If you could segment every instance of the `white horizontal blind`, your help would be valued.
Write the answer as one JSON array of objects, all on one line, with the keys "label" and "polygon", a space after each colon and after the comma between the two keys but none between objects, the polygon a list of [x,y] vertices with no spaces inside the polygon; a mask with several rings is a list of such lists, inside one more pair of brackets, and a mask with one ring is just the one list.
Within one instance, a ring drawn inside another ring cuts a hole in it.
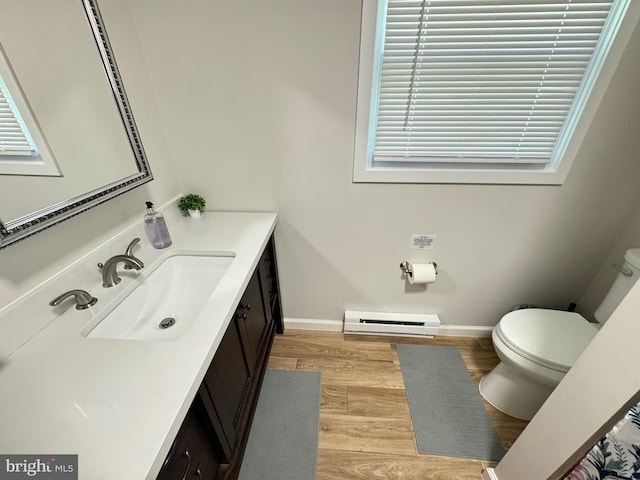
[{"label": "white horizontal blind", "polygon": [[373,153],[373,160],[384,162],[413,162],[545,164],[552,160],[555,147],[599,39],[614,0],[493,0],[388,0]]},{"label": "white horizontal blind", "polygon": [[0,156],[8,155],[13,156],[33,156],[37,151],[17,108],[14,103],[1,76],[0,79]]}]

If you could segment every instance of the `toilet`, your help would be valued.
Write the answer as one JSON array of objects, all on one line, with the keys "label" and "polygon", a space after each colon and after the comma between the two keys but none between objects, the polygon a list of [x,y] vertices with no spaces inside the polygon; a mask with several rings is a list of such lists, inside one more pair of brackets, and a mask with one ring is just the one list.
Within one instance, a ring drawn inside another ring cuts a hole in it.
[{"label": "toilet", "polygon": [[623,267],[616,266],[619,273],[607,295],[594,314],[598,324],[590,323],[578,313],[546,309],[530,308],[512,311],[503,316],[492,332],[493,345],[501,362],[487,375],[481,379],[479,388],[481,396],[502,412],[517,418],[528,420],[532,418],[590,342],[640,276],[640,248],[632,248],[625,253]]}]

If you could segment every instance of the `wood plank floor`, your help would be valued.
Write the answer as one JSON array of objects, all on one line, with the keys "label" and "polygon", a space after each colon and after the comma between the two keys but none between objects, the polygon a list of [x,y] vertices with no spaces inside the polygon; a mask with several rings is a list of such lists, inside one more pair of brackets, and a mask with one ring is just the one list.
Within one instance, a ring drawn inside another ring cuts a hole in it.
[{"label": "wood plank floor", "polygon": [[[372,480],[376,479],[409,480],[482,479],[482,469],[494,463],[470,459],[417,454],[408,405],[395,343],[412,343],[457,346],[460,351],[472,377],[476,383],[499,362],[489,338],[442,337],[434,339],[345,335],[335,332],[287,330],[285,334],[276,336],[267,368],[286,370],[315,371],[322,372],[322,386],[318,462],[316,476],[317,480]],[[526,422],[507,416],[484,401],[502,444],[508,449],[526,426]]]}]

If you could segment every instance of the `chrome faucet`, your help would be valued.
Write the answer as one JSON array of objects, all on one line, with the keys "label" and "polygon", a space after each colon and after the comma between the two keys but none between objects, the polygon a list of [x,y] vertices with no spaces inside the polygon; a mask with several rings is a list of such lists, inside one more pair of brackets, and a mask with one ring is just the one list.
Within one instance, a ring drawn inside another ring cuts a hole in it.
[{"label": "chrome faucet", "polygon": [[132,269],[139,270],[144,267],[144,263],[132,254],[132,249],[140,240],[140,238],[135,238],[129,245],[126,250],[125,254],[116,255],[108,259],[104,264],[98,262],[98,267],[102,272],[103,287],[108,288],[118,284],[121,280],[117,273],[116,267],[120,263],[124,263],[126,269]]},{"label": "chrome faucet", "polygon": [[83,290],[75,289],[66,292],[62,294],[50,301],[49,306],[55,306],[59,305],[62,301],[69,297],[73,296],[76,303],[76,309],[81,310],[89,308],[97,303],[98,299],[94,297],[89,293]]}]

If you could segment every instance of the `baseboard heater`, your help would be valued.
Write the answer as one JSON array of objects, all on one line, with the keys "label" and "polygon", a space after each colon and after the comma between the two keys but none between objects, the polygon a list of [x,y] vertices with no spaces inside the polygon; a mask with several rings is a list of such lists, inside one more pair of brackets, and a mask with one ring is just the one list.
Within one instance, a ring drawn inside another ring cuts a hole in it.
[{"label": "baseboard heater", "polygon": [[431,337],[437,334],[440,325],[440,321],[437,315],[433,315],[373,312],[353,311],[345,311],[344,326],[344,333],[370,334],[383,335],[400,335],[423,336]]}]

